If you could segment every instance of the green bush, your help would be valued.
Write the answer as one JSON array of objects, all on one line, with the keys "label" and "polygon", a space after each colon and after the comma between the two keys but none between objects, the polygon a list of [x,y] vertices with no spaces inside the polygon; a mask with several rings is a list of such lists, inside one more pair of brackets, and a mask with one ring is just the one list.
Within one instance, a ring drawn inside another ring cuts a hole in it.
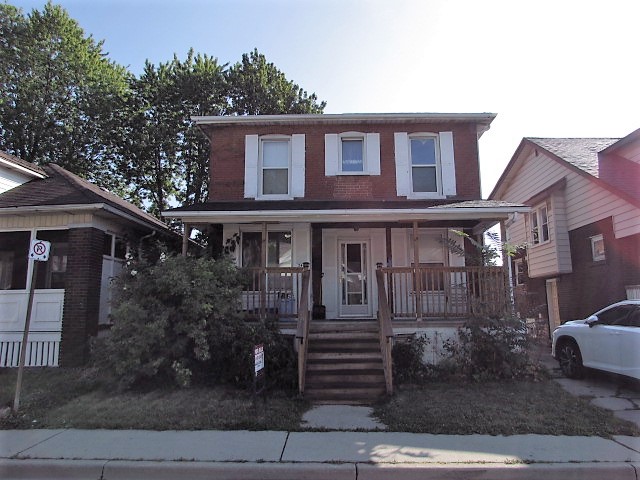
[{"label": "green bush", "polygon": [[522,320],[515,318],[496,319],[492,318],[475,318],[468,321],[458,331],[458,340],[449,340],[443,345],[447,355],[438,366],[441,376],[455,376],[477,381],[501,379],[538,379],[543,373],[544,369],[531,360],[529,353],[526,328]]},{"label": "green bush", "polygon": [[96,365],[122,388],[163,385],[187,386],[193,383],[206,384],[226,382],[245,386],[251,384],[253,372],[253,347],[257,342],[265,345],[265,361],[271,383],[289,386],[295,385],[295,358],[292,346],[280,335],[275,322],[247,323],[238,311],[243,275],[230,260],[171,256],[162,254],[156,263],[143,259],[129,262],[114,284],[116,294],[112,314],[113,327],[108,335],[94,342],[92,351]]},{"label": "green bush", "polygon": [[432,377],[434,370],[432,365],[426,365],[423,360],[425,349],[429,341],[425,336],[419,335],[413,335],[396,341],[395,340],[392,351],[393,375],[394,382],[398,384],[409,383],[418,384],[423,383]]}]

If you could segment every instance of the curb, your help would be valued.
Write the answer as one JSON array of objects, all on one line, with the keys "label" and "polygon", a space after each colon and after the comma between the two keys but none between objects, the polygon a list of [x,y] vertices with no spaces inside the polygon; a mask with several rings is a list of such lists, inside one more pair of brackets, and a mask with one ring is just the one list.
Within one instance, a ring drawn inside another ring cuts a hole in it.
[{"label": "curb", "polygon": [[0,459],[0,477],[4,480],[60,480],[64,479],[103,480],[166,480],[179,478],[183,480],[274,480],[324,480],[328,478],[335,480],[387,480],[391,478],[406,480],[433,480],[447,478],[459,478],[478,480],[531,480],[535,479],[556,480],[578,479],[583,480],[599,480],[606,478],[621,480],[638,480],[636,472],[640,470],[640,464],[622,462],[527,464],[371,464],[355,463],[333,464],[329,463],[179,462],[172,461],[154,462],[145,461],[35,460]]}]

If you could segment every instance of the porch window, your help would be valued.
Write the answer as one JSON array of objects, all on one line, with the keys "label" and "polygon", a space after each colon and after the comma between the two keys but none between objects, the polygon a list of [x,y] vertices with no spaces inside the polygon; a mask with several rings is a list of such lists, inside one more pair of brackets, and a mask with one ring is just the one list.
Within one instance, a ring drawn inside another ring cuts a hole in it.
[{"label": "porch window", "polygon": [[38,274],[36,282],[36,288],[43,289],[64,289],[67,266],[68,252],[69,254],[68,234],[68,230],[47,230],[37,232],[36,238],[51,242],[51,248],[49,258],[47,262],[42,262],[38,269]]},{"label": "porch window", "polygon": [[[267,267],[292,267],[292,236],[290,231],[271,231],[267,233],[268,246],[267,249]],[[242,261],[242,267],[249,268],[257,268],[261,266],[262,258],[262,232],[242,232],[242,251],[241,255]]]},{"label": "porch window", "polygon": [[28,256],[30,243],[31,233],[26,230],[21,232],[12,232],[0,233],[0,289],[5,290],[22,290],[27,288],[27,278]]}]

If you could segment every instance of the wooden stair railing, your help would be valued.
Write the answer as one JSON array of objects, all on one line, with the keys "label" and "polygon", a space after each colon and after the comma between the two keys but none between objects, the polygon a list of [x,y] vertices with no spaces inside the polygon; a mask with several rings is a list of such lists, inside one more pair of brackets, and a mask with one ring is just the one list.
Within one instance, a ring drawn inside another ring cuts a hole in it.
[{"label": "wooden stair railing", "polygon": [[302,283],[298,313],[297,329],[295,338],[298,356],[298,380],[299,394],[304,395],[309,333],[309,328],[311,313],[309,307],[309,295],[310,273],[309,264],[305,262],[302,274]]},{"label": "wooden stair railing", "polygon": [[387,395],[393,395],[393,378],[392,353],[394,333],[391,323],[391,311],[387,300],[387,296],[385,286],[385,276],[382,270],[382,265],[380,262],[377,266],[376,274],[378,297],[378,315],[380,338],[380,343],[383,361],[383,365]]}]

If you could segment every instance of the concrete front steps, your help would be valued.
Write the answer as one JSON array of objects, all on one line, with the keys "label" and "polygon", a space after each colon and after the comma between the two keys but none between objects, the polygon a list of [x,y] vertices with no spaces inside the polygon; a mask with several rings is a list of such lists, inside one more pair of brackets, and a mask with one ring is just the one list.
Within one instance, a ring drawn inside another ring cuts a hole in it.
[{"label": "concrete front steps", "polygon": [[356,405],[371,404],[385,394],[385,383],[377,321],[346,321],[324,322],[312,321],[310,327],[305,387],[305,398],[316,404],[339,404]]}]

